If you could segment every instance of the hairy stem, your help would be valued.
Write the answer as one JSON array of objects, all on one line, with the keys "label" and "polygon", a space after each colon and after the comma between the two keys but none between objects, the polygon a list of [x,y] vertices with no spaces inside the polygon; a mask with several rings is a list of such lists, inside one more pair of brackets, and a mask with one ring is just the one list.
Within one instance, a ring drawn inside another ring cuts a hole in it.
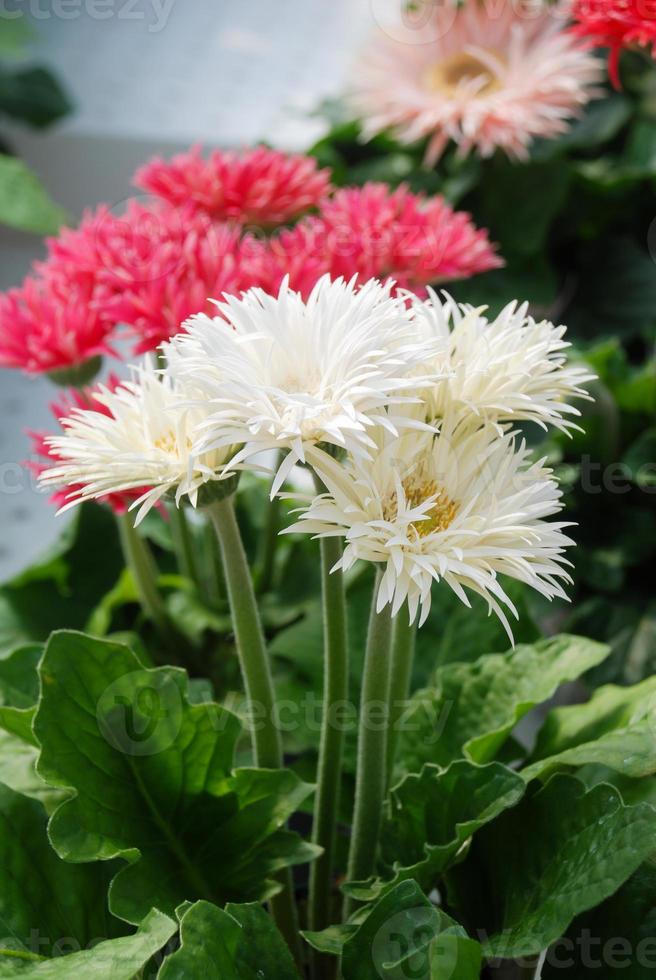
[{"label": "hairy stem", "polygon": [[[278,769],[283,765],[282,747],[280,734],[275,722],[275,697],[272,677],[250,571],[235,514],[233,498],[227,497],[210,505],[208,512],[214,525],[221,549],[239,660],[246,694],[251,709],[256,708],[259,721],[253,725],[252,740],[254,762],[257,767]],[[270,905],[274,919],[299,963],[302,958],[293,891],[292,872],[286,872],[280,879],[284,886],[282,891],[271,899]]]},{"label": "hairy stem", "polygon": [[132,575],[143,610],[154,623],[159,633],[169,641],[170,637],[170,625],[163,601],[157,586],[157,567],[148,543],[139,533],[133,525],[133,517],[129,514],[124,514],[117,517],[121,543],[125,562]]},{"label": "hairy stem", "polygon": [[410,682],[414,657],[416,638],[416,624],[410,625],[402,611],[395,617],[392,640],[389,707],[389,726],[387,756],[387,786],[389,786],[393,777],[396,751],[399,737],[399,728],[410,689]]},{"label": "hairy stem", "polygon": [[309,928],[318,932],[330,925],[333,885],[333,870],[340,791],[342,759],[345,733],[335,714],[348,699],[348,654],[345,591],[342,570],[330,571],[342,555],[341,541],[337,538],[323,538],[321,544],[324,650],[323,711],[312,837],[313,842],[323,848],[323,853],[311,867],[309,899]]},{"label": "hairy stem", "polygon": [[[376,613],[376,599],[379,583],[378,578],[375,586],[370,618],[364,667],[360,708],[354,815],[347,875],[349,881],[359,881],[369,877],[374,869],[380,830],[387,775],[388,710],[390,679],[390,637],[391,627],[389,605],[380,613]],[[352,910],[353,902],[347,902],[347,913]]]}]

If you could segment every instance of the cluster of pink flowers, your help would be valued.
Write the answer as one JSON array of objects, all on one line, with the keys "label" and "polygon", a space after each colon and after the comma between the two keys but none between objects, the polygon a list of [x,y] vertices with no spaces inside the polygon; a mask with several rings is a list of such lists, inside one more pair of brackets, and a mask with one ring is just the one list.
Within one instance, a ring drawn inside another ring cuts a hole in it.
[{"label": "cluster of pink flowers", "polygon": [[402,287],[420,291],[428,284],[470,276],[501,265],[485,230],[477,230],[468,215],[454,211],[439,197],[428,198],[381,184],[336,191],[329,183],[329,176],[311,157],[288,155],[261,147],[243,154],[214,152],[205,161],[196,148],[167,162],[156,159],[138,171],[136,184],[157,196],[151,201],[132,200],[119,215],[104,205],[85,215],[80,225],[48,240],[48,255],[22,287],[0,297],[0,364],[36,373],[75,367],[98,355],[112,353],[111,340],[121,329],[131,340],[135,352],[150,351],[179,331],[181,323],[193,313],[213,310],[212,300],[257,286],[273,293],[287,274],[293,287],[306,295],[321,275],[393,278]]},{"label": "cluster of pink flowers", "polygon": [[[62,421],[76,411],[96,411],[105,415],[111,414],[106,406],[94,396],[99,390],[99,386],[72,389],[65,393],[49,407],[62,432],[64,428]],[[57,453],[47,442],[52,433],[34,431],[30,433],[32,444],[32,458],[26,464],[37,477],[61,460]],[[132,490],[107,495],[100,501],[106,504],[117,514],[125,514],[133,502],[141,497],[147,488],[138,488]],[[79,487],[69,486],[59,488],[51,497],[52,502],[58,507],[64,506]],[[122,383],[117,376],[113,374],[103,383],[103,388],[113,392]]]},{"label": "cluster of pink flowers", "polygon": [[609,71],[614,85],[619,88],[619,60],[621,53],[625,48],[636,45],[653,49],[651,53],[656,55],[656,0],[573,0],[572,15],[575,22],[574,33],[585,39],[593,46],[608,48],[610,52]]}]

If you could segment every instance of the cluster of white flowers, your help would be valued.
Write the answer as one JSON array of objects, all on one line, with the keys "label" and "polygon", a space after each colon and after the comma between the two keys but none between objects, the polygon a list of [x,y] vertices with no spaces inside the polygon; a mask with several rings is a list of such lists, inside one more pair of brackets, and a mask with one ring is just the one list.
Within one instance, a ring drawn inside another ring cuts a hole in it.
[{"label": "cluster of white flowers", "polygon": [[185,331],[164,347],[165,368],[147,364],[115,391],[101,390],[99,411],[77,410],[64,422],[65,433],[49,441],[58,464],[43,474],[43,484],[71,487],[69,504],[139,487],[147,488],[136,502],[140,518],[164,494],[199,505],[236,472],[255,465],[253,458],[264,450],[284,451],[271,491],[276,495],[295,464],[311,465],[326,490],[303,504],[293,530],[345,539],[341,566],[346,569],[359,559],[381,568],[378,607],[391,603],[395,615],[406,602],[411,619],[428,615],[432,583],[444,580],[466,604],[468,590],[483,595],[508,628],[504,608],[515,613],[498,575],[522,580],[549,598],[564,595],[567,538],[563,523],[548,520],[562,508],[558,486],[543,461],[535,463],[513,424],[526,420],[567,429],[579,413],[567,399],[586,396],[584,386],[592,377],[585,367],[567,364],[564,328],[530,318],[526,307],[511,303],[492,323],[478,310],[431,293],[424,302],[373,280],[363,286],[323,277],[305,301],[285,283],[275,298],[256,289],[218,303],[216,318],[198,315],[185,324]]}]

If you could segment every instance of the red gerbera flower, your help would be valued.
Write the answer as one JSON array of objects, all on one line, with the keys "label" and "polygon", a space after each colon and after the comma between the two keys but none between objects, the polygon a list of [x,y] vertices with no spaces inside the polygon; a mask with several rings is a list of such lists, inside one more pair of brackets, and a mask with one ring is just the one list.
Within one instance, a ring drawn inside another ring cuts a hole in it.
[{"label": "red gerbera flower", "polygon": [[573,0],[572,16],[575,21],[574,32],[588,40],[591,45],[610,49],[609,71],[614,85],[620,88],[619,71],[619,60],[622,50],[634,44],[652,48],[652,54],[656,54],[656,0]]},{"label": "red gerbera flower", "polygon": [[273,226],[285,223],[318,204],[329,189],[330,175],[328,170],[318,170],[315,158],[299,155],[290,155],[261,146],[243,153],[214,151],[206,158],[202,158],[199,146],[195,146],[188,152],[177,155],[167,162],[157,157],[137,171],[134,180],[135,185],[174,206],[191,205],[219,220],[229,220],[243,225],[250,223],[267,226]]}]

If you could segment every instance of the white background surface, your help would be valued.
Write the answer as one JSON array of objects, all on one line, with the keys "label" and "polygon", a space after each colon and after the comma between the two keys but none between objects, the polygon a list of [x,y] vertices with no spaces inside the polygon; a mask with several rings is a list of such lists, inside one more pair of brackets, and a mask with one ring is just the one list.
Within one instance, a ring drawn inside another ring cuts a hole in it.
[{"label": "white background surface", "polygon": [[[13,129],[12,144],[43,179],[55,199],[75,216],[101,201],[120,202],[130,194],[130,177],[137,166],[155,152],[168,155],[197,141],[207,145],[243,146],[263,138],[283,148],[302,149],[319,137],[323,124],[310,113],[321,100],[342,92],[359,46],[380,18],[387,0],[142,0],[14,0],[2,9],[30,12],[38,35],[27,61],[50,65],[65,83],[75,105],[75,114],[44,136]],[[0,581],[20,570],[51,542],[59,529],[53,510],[21,464],[29,452],[28,428],[53,428],[47,405],[56,392],[46,380],[29,380],[13,372],[0,370]],[[42,248],[37,237],[0,230],[0,289],[18,283]]]}]

